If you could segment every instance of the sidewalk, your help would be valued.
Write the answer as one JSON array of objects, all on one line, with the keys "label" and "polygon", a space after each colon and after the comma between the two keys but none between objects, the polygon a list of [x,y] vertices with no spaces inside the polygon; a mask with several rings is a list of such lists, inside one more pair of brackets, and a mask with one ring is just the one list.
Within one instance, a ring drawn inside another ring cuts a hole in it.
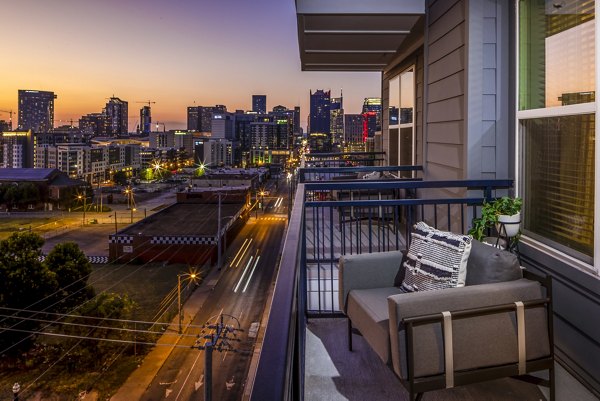
[{"label": "sidewalk", "polygon": [[[111,401],[128,401],[140,399],[174,348],[173,346],[166,346],[158,345],[145,357],[141,364],[128,378],[111,399]],[[211,290],[221,273],[214,267],[204,279],[199,288],[196,289],[188,299],[183,306],[183,321],[190,323],[193,319],[212,292]],[[167,336],[163,335],[157,342],[157,344],[173,344],[173,336]],[[170,327],[176,330],[178,325],[178,314],[172,320]],[[179,342],[180,337],[178,337],[176,342]]]}]

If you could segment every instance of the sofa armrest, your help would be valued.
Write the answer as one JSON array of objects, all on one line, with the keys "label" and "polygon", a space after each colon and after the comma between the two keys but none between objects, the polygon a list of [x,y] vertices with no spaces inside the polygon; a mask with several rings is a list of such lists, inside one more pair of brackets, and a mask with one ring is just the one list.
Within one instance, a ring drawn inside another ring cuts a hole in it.
[{"label": "sofa armrest", "polygon": [[389,252],[379,252],[366,254],[346,255],[340,256],[339,267],[339,302],[340,308],[345,314],[348,293],[353,289],[366,289],[388,287],[394,286],[394,282],[399,270],[402,258],[402,251],[391,251]]},{"label": "sofa armrest", "polygon": [[[407,358],[414,354],[413,365],[415,377],[429,376],[445,373],[442,325],[439,321],[413,327],[413,350],[408,350],[403,320],[413,317],[478,308],[484,308],[513,303],[519,301],[530,301],[545,298],[543,287],[536,281],[520,279],[512,281],[422,292],[395,295],[388,297],[390,335],[392,360],[395,372],[402,378],[407,378]],[[518,360],[516,316],[514,312],[502,312],[481,316],[453,320],[453,349],[455,370],[465,370],[512,363]],[[525,310],[527,360],[548,356],[550,352],[547,312],[545,307],[542,306]]]}]

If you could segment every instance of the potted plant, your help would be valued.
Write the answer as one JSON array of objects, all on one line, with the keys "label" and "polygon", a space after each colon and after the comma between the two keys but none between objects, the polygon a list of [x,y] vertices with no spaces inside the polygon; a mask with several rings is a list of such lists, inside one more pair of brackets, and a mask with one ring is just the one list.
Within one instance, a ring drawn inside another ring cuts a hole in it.
[{"label": "potted plant", "polygon": [[519,228],[521,219],[520,214],[522,203],[522,198],[501,197],[491,202],[484,202],[481,213],[481,217],[473,219],[473,224],[469,232],[474,238],[481,241],[485,236],[486,229],[496,226],[497,231],[501,231],[500,223],[504,224],[505,235],[510,238],[518,239]]}]

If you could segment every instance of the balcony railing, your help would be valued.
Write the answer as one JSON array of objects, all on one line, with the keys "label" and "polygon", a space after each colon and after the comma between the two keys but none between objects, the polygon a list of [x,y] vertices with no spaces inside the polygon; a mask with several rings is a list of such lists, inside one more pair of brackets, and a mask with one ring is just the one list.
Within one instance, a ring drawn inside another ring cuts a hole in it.
[{"label": "balcony railing", "polygon": [[[374,181],[357,180],[353,181],[306,182],[298,184],[285,242],[270,313],[250,400],[302,400],[304,385],[304,344],[307,318],[341,316],[337,302],[338,263],[340,255],[404,249],[408,246],[410,229],[415,222],[422,220],[435,227],[460,232],[466,232],[472,218],[479,215],[483,201],[493,199],[512,187],[512,180],[421,181],[415,180],[396,180]],[[300,182],[312,172],[300,169]],[[344,171],[332,168],[330,174],[340,174]]]}]

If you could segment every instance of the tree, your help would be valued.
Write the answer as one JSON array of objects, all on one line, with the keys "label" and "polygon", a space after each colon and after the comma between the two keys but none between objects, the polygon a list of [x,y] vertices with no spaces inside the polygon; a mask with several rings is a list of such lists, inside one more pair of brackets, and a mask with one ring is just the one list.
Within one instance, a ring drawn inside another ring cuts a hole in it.
[{"label": "tree", "polygon": [[72,242],[58,243],[47,256],[44,262],[48,269],[55,274],[59,291],[56,298],[65,300],[60,304],[60,309],[68,309],[92,297],[94,293],[93,288],[87,285],[88,277],[92,271],[92,266],[86,256],[81,250],[77,244]]},{"label": "tree", "polygon": [[[44,241],[39,235],[32,233],[13,233],[8,239],[0,241],[0,306],[22,309],[35,304],[35,309],[42,309],[48,305],[49,301],[42,301],[56,290],[57,286],[56,275],[40,262],[41,248]],[[25,332],[3,332],[0,338],[0,345],[20,343],[18,347],[14,347],[13,352],[28,348],[31,344],[31,338],[27,341],[20,341],[30,337]],[[18,324],[13,328],[28,331],[35,330],[39,325],[33,322],[10,318],[2,321],[1,325],[6,328]]]},{"label": "tree", "polygon": [[[114,327],[123,328],[123,323],[105,319],[131,319],[137,304],[126,295],[122,295],[114,293],[101,293],[92,300],[84,305],[78,312],[81,316],[91,316],[101,318],[93,323],[94,326],[107,327],[105,328],[94,328],[74,326],[67,331],[71,334],[86,337],[126,340],[130,340],[130,333],[122,331],[109,329],[109,327]],[[76,360],[77,366],[84,366],[94,368],[98,367],[104,363],[109,354],[113,354],[118,349],[124,345],[120,343],[98,341],[96,340],[84,340],[80,344],[70,355]],[[71,317],[70,321],[81,323],[90,324],[89,319],[83,320]],[[79,343],[81,340],[72,340],[65,345],[65,349],[70,349],[74,343]]]},{"label": "tree", "polygon": [[121,185],[126,185],[127,183],[127,174],[123,171],[116,171],[113,176],[113,180],[116,184]]},{"label": "tree", "polygon": [[21,205],[36,204],[40,202],[40,192],[38,186],[30,182],[23,182],[25,183],[20,183],[18,187],[19,191],[19,197],[18,204]]}]

